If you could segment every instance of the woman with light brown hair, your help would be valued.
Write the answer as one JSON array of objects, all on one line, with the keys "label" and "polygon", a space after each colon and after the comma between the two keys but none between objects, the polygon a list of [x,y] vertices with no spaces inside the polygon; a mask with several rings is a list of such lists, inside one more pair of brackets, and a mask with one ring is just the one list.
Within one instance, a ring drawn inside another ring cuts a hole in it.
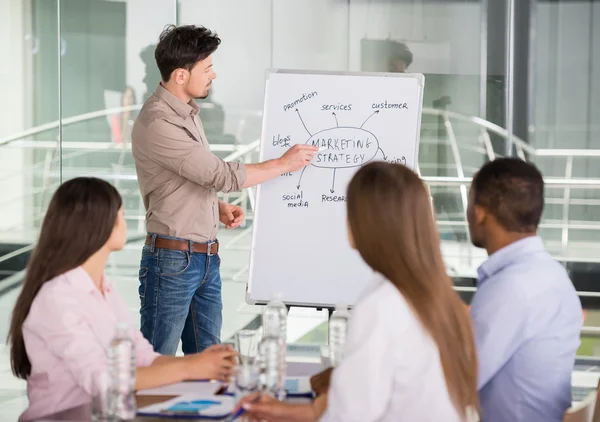
[{"label": "woman with light brown hair", "polygon": [[279,422],[294,421],[363,422],[376,421],[461,422],[471,420],[479,407],[477,392],[477,364],[471,323],[461,300],[452,287],[451,279],[447,276],[440,249],[440,243],[427,189],[418,176],[404,165],[374,162],[360,169],[349,184],[347,196],[347,208],[349,241],[375,273],[373,281],[354,308],[342,363],[334,370],[328,393],[317,398],[312,405],[290,405],[264,396],[255,404],[251,396],[241,404],[253,419]]}]

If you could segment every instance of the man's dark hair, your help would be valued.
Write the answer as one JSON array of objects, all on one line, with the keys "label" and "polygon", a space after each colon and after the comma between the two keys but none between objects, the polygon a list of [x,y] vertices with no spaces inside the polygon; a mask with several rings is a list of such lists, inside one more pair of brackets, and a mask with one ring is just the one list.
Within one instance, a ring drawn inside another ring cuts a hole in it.
[{"label": "man's dark hair", "polygon": [[196,63],[205,59],[216,51],[221,41],[217,34],[212,32],[204,27],[191,25],[181,26],[169,25],[164,29],[159,38],[159,42],[155,51],[155,59],[163,81],[168,81],[172,72],[180,67],[191,71]]},{"label": "man's dark hair", "polygon": [[540,221],[544,205],[544,183],[541,172],[532,164],[516,158],[499,158],[484,165],[474,177],[472,185],[474,203],[484,207],[492,214],[503,228],[510,232],[528,233],[535,232]]}]

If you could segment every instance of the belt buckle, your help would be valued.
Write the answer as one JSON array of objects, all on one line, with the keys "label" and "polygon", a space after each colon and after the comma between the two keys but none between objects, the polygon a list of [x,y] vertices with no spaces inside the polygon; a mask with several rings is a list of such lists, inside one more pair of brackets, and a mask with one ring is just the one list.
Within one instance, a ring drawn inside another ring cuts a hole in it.
[{"label": "belt buckle", "polygon": [[213,255],[211,251],[211,250],[213,243],[211,242],[207,244],[207,256],[211,256]]}]

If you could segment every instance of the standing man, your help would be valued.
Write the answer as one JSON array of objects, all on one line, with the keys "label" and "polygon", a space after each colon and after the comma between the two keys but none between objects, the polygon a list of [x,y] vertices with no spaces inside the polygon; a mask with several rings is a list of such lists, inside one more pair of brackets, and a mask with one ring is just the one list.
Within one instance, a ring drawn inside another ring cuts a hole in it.
[{"label": "standing man", "polygon": [[482,420],[489,422],[561,422],[565,411],[571,404],[571,378],[583,320],[581,304],[566,270],[545,251],[542,240],[536,235],[544,204],[544,184],[542,176],[535,166],[521,160],[505,158],[489,162],[474,176],[470,190],[467,217],[473,245],[486,249],[490,258],[478,268],[478,289],[471,303],[471,311],[479,363],[478,386],[482,411]]},{"label": "standing man", "polygon": [[175,355],[180,338],[185,354],[200,352],[209,346],[220,342],[222,311],[219,245],[216,239],[219,221],[229,228],[238,227],[245,217],[242,208],[217,200],[217,192],[230,192],[259,184],[287,172],[294,172],[308,165],[317,149],[307,145],[295,145],[280,158],[257,164],[226,162],[211,153],[194,99],[206,98],[215,75],[211,56],[220,44],[220,38],[206,28],[194,26],[169,26],[161,35],[155,51],[155,58],[162,80],[154,94],[147,99],[133,127],[132,147],[140,189],[146,210],[147,236],[141,257],[139,294],[141,303],[141,331],[160,354]]}]

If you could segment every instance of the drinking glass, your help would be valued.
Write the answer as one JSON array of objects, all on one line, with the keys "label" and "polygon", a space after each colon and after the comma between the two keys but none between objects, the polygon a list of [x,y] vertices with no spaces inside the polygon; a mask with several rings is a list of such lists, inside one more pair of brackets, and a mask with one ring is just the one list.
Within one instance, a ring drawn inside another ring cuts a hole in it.
[{"label": "drinking glass", "polygon": [[236,347],[238,352],[241,365],[255,365],[258,352],[258,338],[257,331],[253,330],[239,330],[236,335]]},{"label": "drinking glass", "polygon": [[234,394],[237,402],[238,402],[243,398],[259,390],[259,386],[260,370],[259,366],[256,362],[251,364],[242,364],[238,365],[234,368],[233,379]]},{"label": "drinking glass", "polygon": [[102,372],[97,374],[93,382],[92,391],[92,420],[95,422],[107,422],[111,420],[110,413],[110,387],[109,376],[107,372]]}]

